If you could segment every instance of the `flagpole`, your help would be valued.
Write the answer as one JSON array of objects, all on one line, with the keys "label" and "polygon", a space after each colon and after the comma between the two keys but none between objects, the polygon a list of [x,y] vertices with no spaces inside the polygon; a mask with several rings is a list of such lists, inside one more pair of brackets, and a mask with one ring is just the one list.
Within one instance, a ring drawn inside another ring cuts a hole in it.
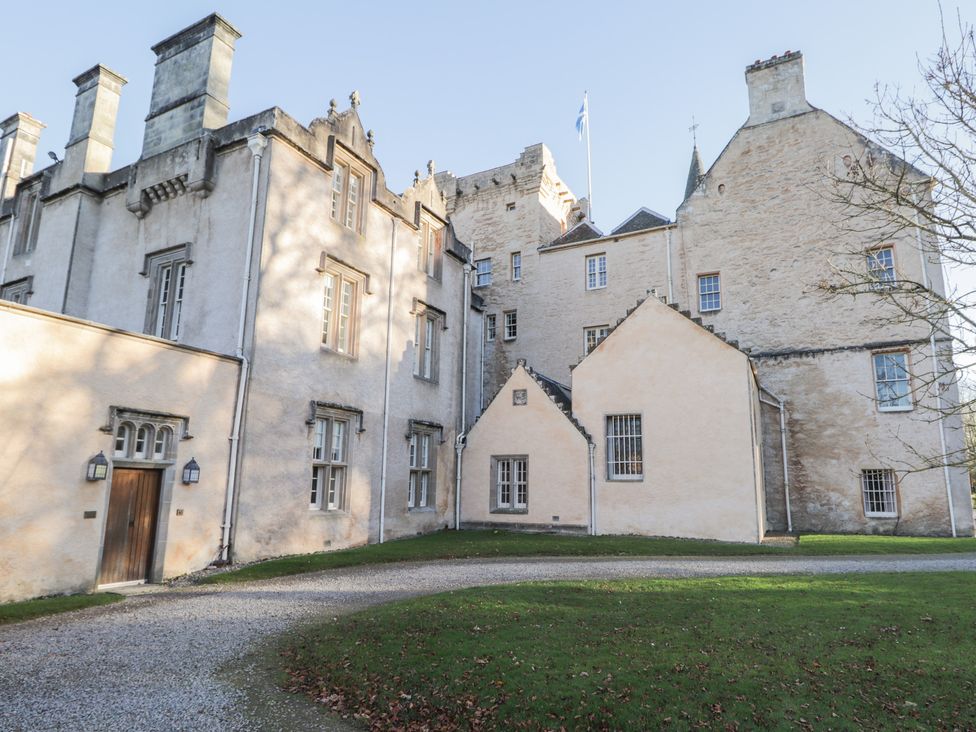
[{"label": "flagpole", "polygon": [[588,103],[588,93],[584,90],[585,125],[585,129],[587,145],[587,192],[589,215],[590,223],[594,223],[592,214],[593,210],[592,191],[591,168],[590,128],[590,123]]}]

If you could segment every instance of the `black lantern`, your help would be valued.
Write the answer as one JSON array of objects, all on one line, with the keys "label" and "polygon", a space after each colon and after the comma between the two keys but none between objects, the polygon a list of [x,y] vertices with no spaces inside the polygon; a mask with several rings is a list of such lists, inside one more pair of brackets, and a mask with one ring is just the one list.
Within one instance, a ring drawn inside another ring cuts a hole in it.
[{"label": "black lantern", "polygon": [[92,481],[105,480],[107,477],[109,463],[101,450],[97,455],[90,459],[87,469],[87,480]]},{"label": "black lantern", "polygon": [[185,484],[194,484],[199,482],[200,472],[200,467],[193,457],[184,467],[182,475],[182,482]]}]

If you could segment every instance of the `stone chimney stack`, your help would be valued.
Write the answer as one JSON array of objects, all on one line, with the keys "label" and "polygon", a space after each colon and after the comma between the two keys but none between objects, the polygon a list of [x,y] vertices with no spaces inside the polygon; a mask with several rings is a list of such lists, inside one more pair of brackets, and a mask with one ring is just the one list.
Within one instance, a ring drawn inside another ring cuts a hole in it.
[{"label": "stone chimney stack", "polygon": [[97,65],[72,80],[78,88],[69,140],[66,146],[64,161],[59,175],[65,183],[80,182],[84,173],[104,173],[110,170],[115,129],[121,89],[128,82],[124,77],[101,65]]},{"label": "stone chimney stack", "polygon": [[148,157],[176,146],[200,135],[204,129],[215,129],[225,125],[228,117],[228,92],[235,41],[242,35],[219,15],[213,14],[155,45],[152,50],[158,55],[149,113],[146,120],[142,158]]},{"label": "stone chimney stack", "polygon": [[18,113],[0,122],[0,182],[0,200],[13,196],[17,185],[23,178],[33,173],[37,147],[41,131],[45,125],[26,113]]},{"label": "stone chimney stack", "polygon": [[750,114],[745,126],[752,126],[813,110],[805,98],[803,63],[802,54],[798,51],[794,52],[788,51],[781,56],[774,56],[764,61],[757,61],[746,68],[745,75],[748,89]]}]

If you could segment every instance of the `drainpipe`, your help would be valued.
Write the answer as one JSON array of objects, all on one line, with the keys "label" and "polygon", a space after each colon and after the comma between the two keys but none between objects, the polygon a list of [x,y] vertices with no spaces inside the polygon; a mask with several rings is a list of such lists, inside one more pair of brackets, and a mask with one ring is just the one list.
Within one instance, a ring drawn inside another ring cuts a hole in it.
[{"label": "drainpipe", "polygon": [[784,493],[788,533],[792,533],[793,529],[792,525],[790,491],[787,446],[786,419],[785,414],[785,401],[776,395],[765,387],[761,387],[761,392],[764,391],[775,399],[775,402],[763,399],[760,392],[759,401],[778,408],[779,412],[781,448],[783,467]]},{"label": "drainpipe", "polygon": [[672,240],[672,229],[668,228],[666,234],[666,258],[667,274],[668,300],[669,304],[674,302],[673,293],[672,262],[671,258]]},{"label": "drainpipe", "polygon": [[[930,326],[930,346],[933,369],[933,376],[935,380],[935,396],[938,419],[942,467],[951,527],[951,534],[953,538],[957,537],[955,514],[953,503],[949,470],[941,390],[941,384],[939,380],[939,363],[936,348],[935,328]],[[917,207],[914,213],[915,231],[920,260],[923,286],[927,291],[931,291],[931,284],[927,275],[926,262],[918,219]]]},{"label": "drainpipe", "polygon": [[455,444],[456,454],[455,517],[455,530],[461,530],[461,494],[462,472],[462,454],[465,446],[466,432],[466,375],[467,359],[468,319],[470,307],[470,276],[472,269],[471,265],[466,262],[464,266],[463,287],[464,285],[463,302],[462,332],[461,379],[461,393],[460,426]]},{"label": "drainpipe", "polygon": [[595,536],[597,532],[596,517],[596,485],[595,462],[595,443],[588,442],[589,487],[590,499],[590,535]]},{"label": "drainpipe", "polygon": [[391,216],[391,250],[388,292],[388,307],[383,407],[382,449],[381,464],[380,495],[378,543],[384,543],[385,523],[385,507],[388,455],[389,411],[391,384],[392,354],[393,298],[394,289],[395,261],[398,231],[396,218]]},{"label": "drainpipe", "polygon": [[252,181],[244,273],[242,284],[238,331],[235,354],[241,361],[232,432],[230,439],[230,457],[228,470],[220,553],[220,561],[230,562],[230,541],[234,515],[235,490],[238,477],[240,455],[239,450],[245,396],[249,378],[249,361],[245,355],[244,351],[246,316],[250,286],[255,235],[256,213],[258,201],[260,167],[264,152],[268,144],[267,138],[260,131],[248,136],[247,143],[252,155]]},{"label": "drainpipe", "polygon": [[485,353],[486,347],[484,335],[485,331],[486,315],[483,310],[481,316],[482,326],[481,330],[482,336],[480,347],[479,382],[479,390],[478,394],[479,398],[479,414],[484,411],[485,406],[484,399],[484,381]]},{"label": "drainpipe", "polygon": [[5,281],[7,263],[9,259],[12,245],[13,233],[16,221],[16,216],[12,213],[8,226],[8,235],[2,264],[0,264],[0,285]]}]

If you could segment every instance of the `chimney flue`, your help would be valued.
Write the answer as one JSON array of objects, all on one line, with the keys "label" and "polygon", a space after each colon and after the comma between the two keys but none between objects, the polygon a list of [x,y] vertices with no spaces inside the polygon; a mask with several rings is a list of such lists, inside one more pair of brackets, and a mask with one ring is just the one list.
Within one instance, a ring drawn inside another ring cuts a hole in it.
[{"label": "chimney flue", "polygon": [[752,126],[813,110],[805,98],[803,62],[801,53],[788,51],[781,56],[774,56],[764,61],[757,61],[746,68],[745,74],[749,95],[749,116],[746,126]]},{"label": "chimney flue", "polygon": [[17,113],[0,122],[2,133],[0,137],[0,200],[11,197],[15,194],[17,184],[24,178],[33,173],[37,147],[41,131],[46,126],[27,113]]},{"label": "chimney flue", "polygon": [[59,174],[64,184],[80,182],[84,173],[101,173],[110,171],[114,142],[114,135],[121,91],[127,80],[115,72],[100,64],[77,76],[73,81],[78,88],[69,141],[66,146],[63,167]]},{"label": "chimney flue", "polygon": [[242,36],[233,26],[217,14],[213,14],[153,46],[157,59],[150,109],[146,121],[142,158],[148,157],[176,146],[200,135],[204,129],[215,129],[226,125],[229,110],[228,92],[235,41]]}]

